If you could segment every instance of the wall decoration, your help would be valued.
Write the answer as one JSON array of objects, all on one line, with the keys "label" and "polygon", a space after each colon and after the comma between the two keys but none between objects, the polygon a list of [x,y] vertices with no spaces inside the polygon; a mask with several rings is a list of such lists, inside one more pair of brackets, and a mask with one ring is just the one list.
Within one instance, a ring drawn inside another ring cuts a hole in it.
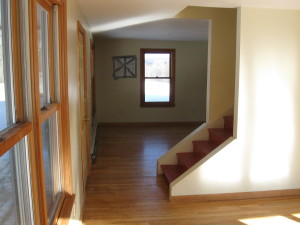
[{"label": "wall decoration", "polygon": [[113,59],[113,75],[114,79],[127,78],[136,78],[136,56],[114,56]]}]

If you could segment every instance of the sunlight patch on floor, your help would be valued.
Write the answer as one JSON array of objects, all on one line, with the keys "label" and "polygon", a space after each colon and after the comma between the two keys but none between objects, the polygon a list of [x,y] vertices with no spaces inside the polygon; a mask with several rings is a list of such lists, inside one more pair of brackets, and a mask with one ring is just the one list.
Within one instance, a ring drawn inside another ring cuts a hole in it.
[{"label": "sunlight patch on floor", "polygon": [[291,215],[300,219],[300,213],[295,213],[297,214],[293,214]]},{"label": "sunlight patch on floor", "polygon": [[72,219],[70,219],[69,224],[70,225],[85,225],[80,221]]},{"label": "sunlight patch on floor", "polygon": [[258,218],[240,219],[239,221],[245,224],[250,225],[300,225],[300,223],[287,218],[282,216],[273,216],[271,217],[262,217]]}]

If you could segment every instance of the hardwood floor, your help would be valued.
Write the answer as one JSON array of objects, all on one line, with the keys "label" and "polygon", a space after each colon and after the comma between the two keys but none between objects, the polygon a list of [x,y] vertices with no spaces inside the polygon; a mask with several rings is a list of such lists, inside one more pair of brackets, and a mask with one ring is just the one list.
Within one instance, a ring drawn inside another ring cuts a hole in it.
[{"label": "hardwood floor", "polygon": [[[87,183],[85,208],[83,214],[83,224],[88,225],[107,225],[111,224],[120,225],[208,225],[239,225],[243,224],[254,225],[260,224],[271,225],[285,225],[300,224],[300,219],[292,215],[300,212],[300,197],[295,197],[260,199],[229,201],[201,202],[170,202],[168,198],[168,186],[162,176],[156,176],[156,159],[165,153],[168,149],[193,130],[196,127],[151,127],[106,127],[101,129],[99,142],[97,146],[97,159]],[[279,218],[275,217],[266,222],[267,217],[262,224],[251,221],[243,222],[239,220],[250,218],[265,217],[282,216]],[[274,223],[277,219],[283,219],[285,223]]]}]

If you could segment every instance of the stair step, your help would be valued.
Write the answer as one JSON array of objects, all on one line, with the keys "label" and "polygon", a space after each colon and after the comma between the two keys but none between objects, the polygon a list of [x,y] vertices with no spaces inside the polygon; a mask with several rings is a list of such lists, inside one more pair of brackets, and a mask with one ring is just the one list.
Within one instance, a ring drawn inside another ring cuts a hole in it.
[{"label": "stair step", "polygon": [[210,141],[193,141],[193,149],[194,153],[198,155],[201,159],[204,157],[216,148],[218,147],[218,144],[214,142]]},{"label": "stair step", "polygon": [[227,129],[221,128],[215,128],[211,129],[208,129],[209,133],[209,140],[218,144],[219,145],[223,143],[225,141],[230,137],[232,136],[232,131],[231,131]]},{"label": "stair step", "polygon": [[201,159],[202,158],[198,156],[200,155],[194,154],[194,152],[186,152],[184,153],[177,153],[178,161],[178,165],[179,165],[185,168],[185,169],[189,169],[191,167]]},{"label": "stair step", "polygon": [[186,171],[182,166],[176,165],[161,165],[161,169],[162,167],[163,172],[168,184],[169,184],[182,174]]},{"label": "stair step", "polygon": [[224,121],[224,128],[230,130],[232,133],[233,131],[233,116],[225,116],[223,117]]},{"label": "stair step", "polygon": [[214,128],[208,129],[209,133],[209,140],[203,141],[193,141],[193,152],[189,152],[177,153],[178,161],[178,165],[161,165],[161,167],[167,182],[169,184],[176,179],[188,169],[200,160],[211,152],[221,144],[233,135],[233,116],[224,116],[224,128]]}]

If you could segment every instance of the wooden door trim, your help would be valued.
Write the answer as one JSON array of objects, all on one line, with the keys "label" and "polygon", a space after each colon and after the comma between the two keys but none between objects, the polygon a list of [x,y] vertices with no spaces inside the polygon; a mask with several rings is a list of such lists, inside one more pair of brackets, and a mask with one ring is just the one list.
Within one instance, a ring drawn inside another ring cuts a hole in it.
[{"label": "wooden door trim", "polygon": [[[91,159],[90,161],[89,139],[89,126],[90,128],[89,121],[88,101],[87,86],[87,75],[86,66],[87,68],[86,61],[86,32],[82,25],[81,25],[80,21],[77,21],[77,39],[78,43],[77,43],[78,65],[78,88],[79,92],[80,124],[80,141],[82,157],[82,171],[83,187],[83,191],[85,188],[86,180],[83,161],[84,157],[84,153],[86,156],[86,173],[87,177],[90,173],[91,164],[90,166]],[[84,82],[83,86],[84,92],[84,102],[82,102],[81,95],[81,85],[80,68],[79,53],[80,55],[79,35],[83,35],[83,78]],[[83,139],[84,137],[85,139],[86,146],[85,147],[86,152],[83,152]],[[82,134],[83,126],[85,126],[86,133],[85,137]],[[82,112],[82,104],[84,104],[84,112]],[[85,119],[84,123],[83,120],[83,116]]]}]

